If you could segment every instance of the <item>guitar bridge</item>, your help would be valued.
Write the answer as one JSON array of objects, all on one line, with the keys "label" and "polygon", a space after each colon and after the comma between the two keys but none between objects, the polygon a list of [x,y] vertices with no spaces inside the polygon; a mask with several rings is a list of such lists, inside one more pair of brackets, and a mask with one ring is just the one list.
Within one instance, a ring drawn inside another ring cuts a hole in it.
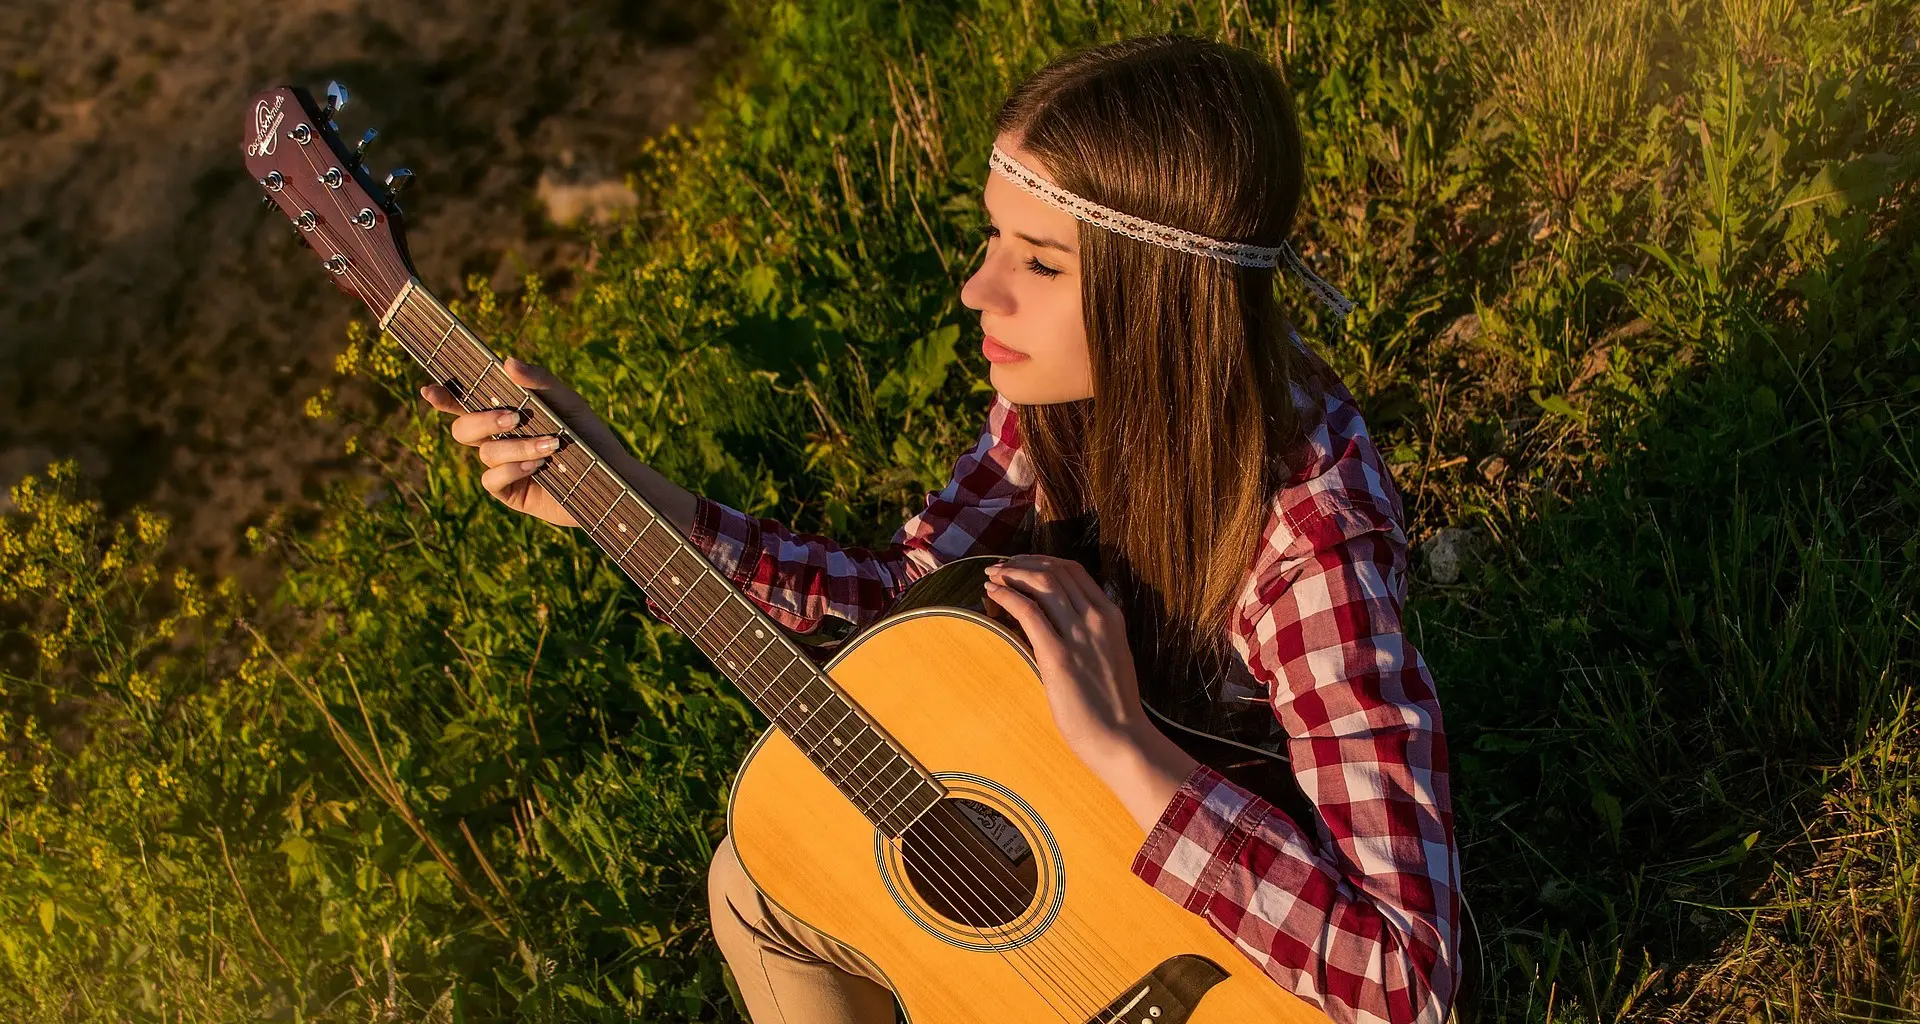
[{"label": "guitar bridge", "polygon": [[1206,992],[1228,976],[1227,972],[1211,960],[1198,955],[1184,954],[1166,960],[1106,1007],[1088,1019],[1087,1024],[1179,1024],[1189,1019]]}]

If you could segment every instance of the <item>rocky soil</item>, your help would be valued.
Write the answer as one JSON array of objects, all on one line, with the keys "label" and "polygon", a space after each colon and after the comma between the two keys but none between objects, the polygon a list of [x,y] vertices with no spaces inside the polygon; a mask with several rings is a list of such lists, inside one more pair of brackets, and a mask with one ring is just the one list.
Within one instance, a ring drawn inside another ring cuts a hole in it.
[{"label": "rocky soil", "polygon": [[380,128],[368,160],[377,173],[405,164],[419,175],[406,202],[411,250],[423,280],[448,295],[472,272],[511,292],[530,270],[565,288],[565,268],[583,256],[589,229],[559,223],[632,202],[619,183],[645,137],[692,120],[727,47],[722,8],[716,0],[486,0],[312,0],[302,3],[239,3],[228,0],[9,0],[0,6],[0,488],[58,457],[75,457],[114,510],[145,502],[175,519],[175,555],[195,568],[264,583],[268,571],[245,555],[244,530],[278,505],[299,512],[329,479],[349,471],[335,432],[302,416],[301,404],[324,380],[357,306],[334,289],[280,215],[261,211],[239,152],[248,95],[276,84],[304,84],[318,95],[331,78],[352,88],[341,134]]}]

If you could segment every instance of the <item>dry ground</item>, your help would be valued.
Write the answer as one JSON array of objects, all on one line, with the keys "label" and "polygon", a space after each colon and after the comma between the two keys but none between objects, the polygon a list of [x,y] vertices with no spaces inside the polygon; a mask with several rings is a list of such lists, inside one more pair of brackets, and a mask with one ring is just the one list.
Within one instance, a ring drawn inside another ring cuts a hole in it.
[{"label": "dry ground", "polygon": [[0,6],[0,488],[58,456],[75,456],[114,509],[146,501],[176,520],[175,554],[198,568],[267,579],[245,554],[244,529],[280,503],[296,508],[344,468],[339,438],[300,413],[340,346],[354,305],[333,289],[281,219],[261,212],[238,150],[248,94],[279,83],[303,83],[317,93],[334,77],[354,90],[342,134],[377,126],[383,135],[368,157],[377,174],[404,163],[420,174],[407,203],[412,251],[423,278],[445,295],[476,271],[511,290],[527,270],[557,272],[581,255],[581,235],[552,221],[572,197],[618,199],[622,173],[646,136],[691,120],[726,46],[720,3],[703,0],[476,2],[329,0],[294,4],[191,0],[9,0]]}]

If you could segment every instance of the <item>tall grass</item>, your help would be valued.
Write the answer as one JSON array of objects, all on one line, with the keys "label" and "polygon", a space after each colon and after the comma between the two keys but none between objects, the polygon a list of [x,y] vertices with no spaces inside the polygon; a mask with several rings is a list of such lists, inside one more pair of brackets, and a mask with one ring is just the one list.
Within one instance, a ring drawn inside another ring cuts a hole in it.
[{"label": "tall grass", "polygon": [[[742,57],[696,127],[645,144],[633,166],[648,213],[603,239],[569,296],[465,288],[462,311],[504,349],[553,365],[606,413],[639,455],[702,494],[855,542],[882,542],[976,432],[988,388],[956,294],[979,255],[988,117],[1008,85],[1066,45],[1173,28],[1257,48],[1287,69],[1301,104],[1312,177],[1299,248],[1365,305],[1341,328],[1285,284],[1290,310],[1355,390],[1413,512],[1415,539],[1468,537],[1464,572],[1421,575],[1407,619],[1442,688],[1468,893],[1485,940],[1480,1018],[1501,1021],[1906,1019],[1920,998],[1912,682],[1920,665],[1916,299],[1916,11],[1911,3],[1638,0],[1622,5],[1388,2],[809,4],[741,0]],[[313,414],[350,417],[369,481],[334,493],[323,527],[259,532],[287,572],[272,606],[158,571],[163,523],[108,523],[64,469],[24,487],[1,534],[0,1015],[19,1020],[740,1020],[706,927],[703,882],[732,770],[763,722],[579,538],[503,512],[480,489],[475,464],[417,404],[398,348],[360,328]]]}]

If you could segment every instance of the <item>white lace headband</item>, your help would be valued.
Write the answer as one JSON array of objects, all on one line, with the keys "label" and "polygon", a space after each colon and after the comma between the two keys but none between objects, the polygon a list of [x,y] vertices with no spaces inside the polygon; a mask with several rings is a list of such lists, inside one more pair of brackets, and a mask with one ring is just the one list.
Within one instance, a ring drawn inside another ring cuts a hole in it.
[{"label": "white lace headband", "polygon": [[1283,260],[1336,316],[1344,319],[1355,304],[1312,271],[1285,240],[1276,248],[1229,242],[1136,217],[1086,199],[1043,178],[995,145],[990,155],[990,167],[1027,192],[1082,221],[1149,243],[1247,266],[1269,268]]}]

